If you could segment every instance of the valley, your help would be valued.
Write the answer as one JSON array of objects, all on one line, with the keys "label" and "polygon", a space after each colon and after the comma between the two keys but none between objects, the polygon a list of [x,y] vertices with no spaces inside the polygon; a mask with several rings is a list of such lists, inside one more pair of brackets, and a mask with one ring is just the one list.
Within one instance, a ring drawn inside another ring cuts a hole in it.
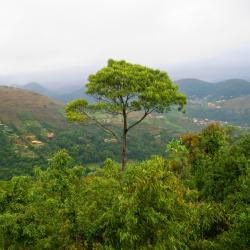
[{"label": "valley", "polygon": [[[0,167],[0,178],[9,178],[14,175],[23,174],[31,174],[36,163],[46,167],[48,157],[60,149],[65,148],[73,155],[76,162],[87,166],[101,162],[107,158],[112,158],[119,161],[119,154],[120,150],[115,139],[108,133],[93,124],[79,124],[67,122],[64,113],[64,103],[52,98],[53,94],[38,84],[28,84],[28,88],[0,87],[0,136],[3,143],[0,149],[0,158],[4,158],[9,151],[9,156],[2,161]],[[136,127],[129,137],[129,159],[134,160],[146,159],[155,154],[165,155],[165,146],[170,140],[190,131],[198,131],[212,123],[218,122],[222,125],[233,125],[242,128],[249,129],[250,123],[250,96],[247,89],[242,93],[239,86],[237,93],[235,90],[239,81],[232,84],[232,80],[214,84],[194,79],[184,79],[176,82],[180,86],[180,90],[188,96],[188,102],[185,114],[179,113],[173,110],[167,114],[158,114],[152,113],[137,129]],[[101,119],[104,124],[118,131],[122,123],[121,117],[115,117],[96,112],[95,116]],[[72,95],[74,89],[70,92],[64,92],[65,100],[70,101],[78,97],[84,97],[85,95],[76,90],[77,95]],[[227,89],[227,94],[218,97],[218,92],[214,90],[215,96],[211,88],[223,89],[225,82],[229,83],[231,90]],[[131,115],[131,122],[139,118],[141,114],[136,112]],[[244,86],[250,84],[245,81],[240,81]],[[235,96],[231,96],[233,92]]]},{"label": "valley", "polygon": [[181,91],[188,96],[187,116],[194,118],[196,120],[203,120],[203,122],[210,121],[217,121],[222,124],[231,124],[237,126],[246,128],[246,129],[250,127],[250,82],[244,80],[238,79],[231,79],[224,81],[216,83],[211,83],[203,81],[196,79],[183,79],[175,82],[179,85]]},{"label": "valley", "polygon": [[[0,111],[0,142],[1,140],[0,152],[0,179],[8,179],[15,175],[32,174],[34,166],[38,165],[44,167],[47,165],[47,159],[60,149],[65,148],[74,158],[76,163],[87,166],[101,162],[108,158],[112,158],[119,161],[120,148],[117,143],[110,134],[104,131],[94,124],[78,124],[67,122],[64,113],[64,104],[42,95],[30,91],[12,87],[0,87],[0,98],[1,102]],[[158,115],[153,113],[148,119],[137,128],[135,128],[129,137],[129,158],[134,161],[145,159],[155,154],[165,154],[165,146],[168,141],[188,131],[197,131],[201,129],[184,115],[174,111],[166,115]],[[110,115],[106,115],[96,112],[95,116],[101,119],[104,124],[118,131],[121,126],[121,118]],[[131,122],[139,117],[140,113],[134,112],[131,117]]]}]

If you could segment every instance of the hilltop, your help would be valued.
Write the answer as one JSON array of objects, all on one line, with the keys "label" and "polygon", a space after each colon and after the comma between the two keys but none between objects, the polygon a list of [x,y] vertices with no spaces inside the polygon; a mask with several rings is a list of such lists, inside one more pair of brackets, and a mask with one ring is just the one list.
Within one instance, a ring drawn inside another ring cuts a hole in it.
[{"label": "hilltop", "polygon": [[250,95],[250,82],[246,81],[242,79],[230,79],[214,84],[215,88],[212,93],[212,96],[213,94],[214,98],[218,98],[222,96],[226,99],[229,99],[247,95]]},{"label": "hilltop", "polygon": [[213,84],[209,82],[208,82],[193,78],[188,78],[186,79],[182,79],[174,82],[179,86],[181,92],[182,92],[188,96],[190,97],[193,96],[201,97],[205,97],[210,94],[213,88]]},{"label": "hilltop", "polygon": [[50,95],[50,91],[46,88],[40,84],[35,82],[31,82],[26,84],[23,86],[23,88],[39,94],[48,96]]},{"label": "hilltop", "polygon": [[204,81],[197,79],[182,79],[174,82],[179,86],[181,92],[192,98],[194,97],[199,98],[204,98],[206,97],[211,100],[215,100],[220,98],[229,99],[239,97],[245,95],[250,95],[250,82],[247,81],[242,79],[229,79],[224,81],[218,82],[213,83]]}]

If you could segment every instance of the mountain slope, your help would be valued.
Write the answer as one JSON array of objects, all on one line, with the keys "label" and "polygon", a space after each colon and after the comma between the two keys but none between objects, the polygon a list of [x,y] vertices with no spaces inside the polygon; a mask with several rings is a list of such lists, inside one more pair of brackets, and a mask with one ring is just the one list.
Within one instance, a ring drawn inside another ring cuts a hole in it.
[{"label": "mountain slope", "polygon": [[237,113],[249,113],[249,117],[250,115],[250,95],[245,95],[247,96],[243,96],[235,98],[228,100],[224,103],[223,103],[222,107],[226,109],[231,110]]},{"label": "mountain slope", "polygon": [[79,87],[81,88],[74,88],[72,91],[64,93],[55,93],[52,95],[55,99],[65,102],[63,103],[67,103],[69,102],[76,99],[85,99],[90,102],[93,102],[94,100],[94,99],[86,94],[85,93],[85,88],[83,87]]},{"label": "mountain slope", "polygon": [[223,98],[228,99],[237,97],[245,95],[250,95],[250,82],[240,79],[230,79],[216,83],[211,83],[199,80],[200,79],[182,79],[175,82],[179,87],[181,92],[185,94],[189,97],[196,97],[200,98],[209,97],[209,99],[214,99]]},{"label": "mountain slope", "polygon": [[213,90],[213,86],[214,87],[212,83],[204,81],[198,79],[194,79],[190,78],[191,79],[182,79],[174,82],[179,86],[180,91],[189,96],[205,97],[209,95],[210,95]]},{"label": "mountain slope", "polygon": [[65,120],[61,112],[63,108],[63,104],[50,99],[49,98],[30,91],[12,87],[6,87],[0,86],[0,120],[6,123],[10,123],[17,126],[20,126],[24,120],[36,120],[40,122],[44,122],[57,125],[62,124]]},{"label": "mountain slope", "polygon": [[[80,164],[101,162],[110,157],[119,161],[120,151],[120,146],[118,142],[113,142],[110,134],[91,123],[86,125],[72,123],[68,123],[63,114],[63,110],[64,104],[53,100],[49,98],[27,90],[10,87],[0,87],[0,159],[0,178],[10,178],[14,175],[25,174],[31,174],[33,165],[46,166],[46,159],[50,158],[53,153],[63,148],[67,150]],[[139,160],[157,154],[165,154],[165,144],[174,137],[190,130],[197,130],[201,128],[189,120],[183,114],[174,112],[166,115],[153,114],[144,122],[137,127],[130,133],[128,142],[129,146],[128,157],[133,160]],[[123,122],[116,116],[102,114],[97,112],[94,115],[109,127],[119,132]],[[141,113],[135,113],[131,115],[131,122],[137,120],[141,117]],[[1,146],[7,144],[7,146],[1,147]]]},{"label": "mountain slope", "polygon": [[241,96],[248,95],[250,94],[250,82],[240,79],[230,79],[218,83],[215,85],[215,89],[213,91],[213,96],[216,97],[224,96],[227,99]]},{"label": "mountain slope", "polygon": [[50,92],[49,90],[38,83],[34,82],[30,82],[32,83],[28,83],[22,87],[25,88],[23,89],[29,90],[36,93],[43,95],[50,96]]}]

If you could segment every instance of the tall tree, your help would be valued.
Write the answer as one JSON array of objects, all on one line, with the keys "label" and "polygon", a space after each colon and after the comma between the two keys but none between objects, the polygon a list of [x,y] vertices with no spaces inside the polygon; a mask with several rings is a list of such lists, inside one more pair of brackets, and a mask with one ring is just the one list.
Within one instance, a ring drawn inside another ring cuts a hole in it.
[{"label": "tall tree", "polygon": [[[178,92],[178,87],[173,83],[165,72],[134,64],[129,63],[125,61],[117,61],[110,59],[107,66],[102,69],[95,74],[88,77],[89,82],[86,85],[87,89],[86,93],[93,97],[98,101],[94,104],[90,104],[85,100],[75,100],[67,105],[66,110],[67,118],[71,121],[86,121],[90,120],[95,122],[95,123],[111,133],[114,136],[121,141],[121,154],[122,170],[124,170],[127,162],[127,136],[129,131],[144,120],[149,115],[153,112],[163,113],[169,111],[173,106],[178,107],[178,111],[182,111],[186,103],[186,97],[182,94]],[[108,127],[103,124],[94,117],[91,110],[98,110],[122,116],[123,124],[122,135],[120,136]],[[131,112],[135,112],[140,111],[142,116],[136,121],[129,120]]]}]

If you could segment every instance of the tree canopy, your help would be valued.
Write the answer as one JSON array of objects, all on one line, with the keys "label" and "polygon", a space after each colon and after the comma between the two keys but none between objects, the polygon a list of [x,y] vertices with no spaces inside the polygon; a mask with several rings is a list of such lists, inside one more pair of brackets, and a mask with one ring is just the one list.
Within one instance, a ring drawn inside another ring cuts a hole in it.
[{"label": "tree canopy", "polygon": [[[170,111],[172,107],[177,107],[179,111],[183,111],[186,101],[186,97],[182,94],[178,92],[178,86],[172,82],[166,72],[160,71],[136,64],[132,64],[125,61],[117,61],[110,59],[107,66],[102,69],[95,74],[89,76],[89,81],[86,85],[87,89],[86,93],[95,98],[97,102],[93,104],[89,104],[86,100],[76,100],[68,104],[66,111],[68,120],[81,122],[90,120],[95,122],[100,126],[108,131],[114,136],[122,139],[122,153],[121,157],[122,163],[122,169],[124,170],[127,159],[127,135],[128,131],[141,122],[150,114],[153,112],[161,113]],[[95,118],[91,113],[90,110],[97,110],[113,114],[114,115],[121,115],[123,120],[123,126],[122,135],[120,136]],[[141,112],[141,117],[135,121],[131,121],[129,120],[131,112],[137,112]]]},{"label": "tree canopy", "polygon": [[249,233],[250,229],[250,175],[249,152],[244,150],[248,144],[250,138],[249,134],[235,136],[229,131],[217,125],[212,125],[199,133],[182,136],[181,140],[172,141],[167,147],[171,157],[164,158],[156,156],[146,161],[134,163],[129,162],[124,172],[119,171],[119,164],[108,158],[102,165],[88,172],[86,168],[72,164],[72,159],[65,150],[58,151],[48,162],[48,168],[44,170],[37,168],[33,176],[23,176],[15,177],[8,181],[0,181],[0,249],[70,249],[89,250],[122,249],[126,250],[141,249],[149,250],[154,249],[190,249],[221,250],[250,249]]}]

